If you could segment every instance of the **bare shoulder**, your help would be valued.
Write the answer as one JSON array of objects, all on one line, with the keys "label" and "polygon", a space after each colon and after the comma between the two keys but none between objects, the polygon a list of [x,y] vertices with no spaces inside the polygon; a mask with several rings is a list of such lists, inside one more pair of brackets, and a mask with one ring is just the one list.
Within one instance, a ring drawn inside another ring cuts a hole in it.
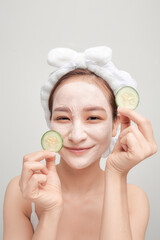
[{"label": "bare shoulder", "polygon": [[4,204],[4,209],[6,205],[9,206],[15,205],[14,209],[17,205],[17,207],[21,211],[27,216],[30,214],[31,210],[31,203],[23,198],[22,194],[20,190],[19,181],[21,176],[20,175],[11,179],[7,186],[5,195]]},{"label": "bare shoulder", "polygon": [[11,196],[17,198],[17,201],[20,197],[20,199],[22,198],[21,194],[22,196],[19,185],[19,181],[21,176],[19,176],[21,175],[17,176],[13,178],[12,178],[8,184],[7,188],[6,189],[5,197],[5,201],[9,201]]},{"label": "bare shoulder", "polygon": [[20,176],[16,176],[9,182],[7,187],[6,190],[4,201],[4,209],[3,213],[4,225],[4,239],[31,239],[31,238],[33,234],[33,230],[30,222],[29,215],[31,212],[31,203],[23,198],[22,193],[21,193],[19,184]]},{"label": "bare shoulder", "polygon": [[149,203],[147,195],[143,189],[136,185],[132,184],[127,184],[128,197],[128,201],[131,212],[139,206],[140,207],[144,207],[142,208],[146,207],[147,208],[146,211],[149,207]]},{"label": "bare shoulder", "polygon": [[18,176],[17,176],[11,179],[9,183],[8,184],[6,191],[8,194],[8,191],[15,191],[15,190],[19,192],[20,192],[19,186],[19,182],[21,175],[20,175]]},{"label": "bare shoulder", "polygon": [[139,187],[136,185],[132,184],[128,184],[127,187],[128,197],[128,201],[129,213],[131,225],[132,233],[135,238],[132,239],[135,239],[141,237],[141,239],[143,239],[146,231],[149,219],[149,201],[147,195],[144,190]]}]

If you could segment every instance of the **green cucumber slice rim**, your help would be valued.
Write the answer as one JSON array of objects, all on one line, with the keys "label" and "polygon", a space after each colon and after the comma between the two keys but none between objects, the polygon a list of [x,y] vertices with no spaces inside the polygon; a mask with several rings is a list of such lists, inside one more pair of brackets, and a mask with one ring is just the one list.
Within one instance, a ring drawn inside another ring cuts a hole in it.
[{"label": "green cucumber slice rim", "polygon": [[63,146],[63,139],[60,133],[54,130],[50,130],[46,132],[42,135],[41,140],[41,145],[44,150],[47,150],[53,152],[59,152]]},{"label": "green cucumber slice rim", "polygon": [[139,104],[140,100],[139,94],[138,93],[136,89],[130,86],[123,86],[125,87],[121,87],[117,92],[115,96],[115,100],[117,107],[124,107],[129,108],[134,110],[135,109],[136,109]]}]

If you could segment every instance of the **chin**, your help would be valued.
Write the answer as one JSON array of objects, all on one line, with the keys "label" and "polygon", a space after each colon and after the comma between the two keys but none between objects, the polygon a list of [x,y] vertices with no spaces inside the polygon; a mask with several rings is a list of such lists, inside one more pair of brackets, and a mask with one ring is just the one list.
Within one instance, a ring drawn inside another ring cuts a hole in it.
[{"label": "chin", "polygon": [[82,157],[84,156],[79,157],[75,157],[65,156],[67,155],[63,156],[63,154],[59,155],[61,156],[61,161],[65,161],[65,163],[73,169],[83,169],[88,167],[94,163],[98,160],[100,161],[101,156],[98,157],[100,158],[94,158],[95,155],[91,157]]}]

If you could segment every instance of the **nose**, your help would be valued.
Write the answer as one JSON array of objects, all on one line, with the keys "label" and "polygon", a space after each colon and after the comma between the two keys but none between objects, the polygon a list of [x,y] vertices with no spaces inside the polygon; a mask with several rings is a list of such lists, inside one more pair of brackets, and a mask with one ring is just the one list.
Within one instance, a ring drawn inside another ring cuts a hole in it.
[{"label": "nose", "polygon": [[68,139],[74,143],[77,144],[83,141],[87,138],[87,135],[84,129],[84,127],[82,123],[81,124],[80,120],[76,120],[78,121],[75,121],[72,125],[71,129],[69,133]]}]

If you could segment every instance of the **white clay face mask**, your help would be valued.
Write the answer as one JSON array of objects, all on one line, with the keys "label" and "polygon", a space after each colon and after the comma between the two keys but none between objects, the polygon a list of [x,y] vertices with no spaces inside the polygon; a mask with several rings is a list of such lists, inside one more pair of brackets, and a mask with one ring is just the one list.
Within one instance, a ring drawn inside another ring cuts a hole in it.
[{"label": "white clay face mask", "polygon": [[102,91],[95,84],[91,84],[87,82],[83,81],[78,81],[77,79],[69,82],[64,83],[56,92],[54,96],[53,109],[52,113],[51,128],[52,129],[59,132],[63,138],[63,147],[60,151],[61,158],[67,162],[71,167],[78,168],[82,168],[86,167],[96,160],[100,158],[104,151],[109,147],[112,135],[112,115],[110,107],[108,102]]}]

